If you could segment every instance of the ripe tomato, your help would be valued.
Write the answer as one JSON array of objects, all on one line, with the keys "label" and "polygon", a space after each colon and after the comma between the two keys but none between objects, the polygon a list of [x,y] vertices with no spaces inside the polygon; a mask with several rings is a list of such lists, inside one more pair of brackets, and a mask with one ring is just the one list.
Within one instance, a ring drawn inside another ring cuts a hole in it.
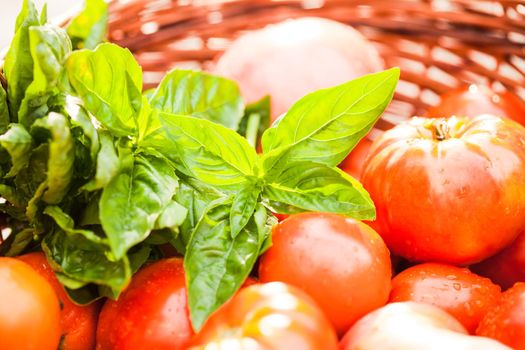
[{"label": "ripe tomato", "polygon": [[0,349],[11,350],[56,350],[59,344],[60,336],[60,308],[58,299],[50,284],[27,264],[13,258],[0,257]]},{"label": "ripe tomato", "polygon": [[335,332],[324,314],[311,299],[297,288],[277,282],[249,286],[242,290],[234,297],[211,316],[192,342],[191,350],[204,349],[246,349],[287,350],[295,349],[308,350],[324,349],[325,350],[338,349],[337,338]]},{"label": "ripe tomato", "polygon": [[368,154],[372,141],[367,138],[363,138],[355,147],[352,151],[339,166],[341,169],[356,179],[360,179],[363,170],[363,166],[366,158]]},{"label": "ripe tomato", "polygon": [[514,286],[503,293],[498,305],[489,311],[480,323],[476,333],[479,335],[490,337],[498,340],[508,345],[517,350],[521,350],[525,349],[525,283],[516,283]]},{"label": "ripe tomato", "polygon": [[415,261],[431,261],[455,264],[468,264],[477,262],[495,254],[515,239],[525,227],[525,128],[512,121],[485,115],[473,119],[461,118],[436,119],[414,118],[386,132],[372,145],[362,178],[363,185],[369,192],[377,210],[377,220],[371,224],[383,238],[393,253]]},{"label": "ripe tomato", "polygon": [[390,296],[390,302],[411,301],[433,305],[445,310],[457,319],[470,333],[474,333],[478,324],[482,318],[498,301],[501,294],[500,287],[492,283],[489,279],[476,275],[467,269],[443,264],[431,263],[426,263],[411,267],[397,275],[392,281],[392,290]]},{"label": "ripe tomato", "polygon": [[61,304],[60,321],[62,333],[61,345],[60,350],[89,350],[94,349],[95,345],[96,326],[100,307],[100,303],[94,303],[82,306],[75,304],[71,301],[63,287],[57,279],[44,254],[40,252],[35,252],[16,257],[21,260],[30,265],[40,276],[44,277],[53,288]]},{"label": "ripe tomato", "polygon": [[324,311],[340,335],[347,330],[356,320],[372,310],[381,306],[387,302],[390,290],[391,264],[388,250],[379,235],[368,226],[358,221],[338,215],[325,213],[302,213],[291,216],[274,227],[272,236],[273,244],[261,258],[259,266],[259,275],[262,282],[281,281],[298,287],[311,296]]},{"label": "ripe tomato", "polygon": [[133,278],[130,284],[120,296],[117,301],[108,300],[101,311],[97,332],[97,350],[116,350],[169,349],[173,350],[184,349],[190,339],[194,335],[190,322],[182,258],[171,258],[158,261],[141,269]]},{"label": "ripe tomato", "polygon": [[471,266],[472,270],[481,275],[489,277],[493,281],[498,284],[504,289],[508,289],[517,282],[525,282],[525,231],[522,231],[516,240],[496,255],[485,260],[478,264]]},{"label": "ripe tomato", "polygon": [[431,117],[437,118],[453,116],[466,117],[474,117],[484,114],[490,114],[504,118],[508,118],[525,125],[525,104],[521,99],[511,92],[506,92],[502,94],[498,94],[488,87],[480,85],[469,85],[449,92],[441,96],[441,102],[436,106],[429,109],[427,115]]},{"label": "ripe tomato", "polygon": [[341,350],[442,350],[446,349],[461,350],[473,350],[477,349],[490,350],[512,350],[506,346],[489,338],[468,335],[466,331],[458,321],[441,309],[430,305],[411,302],[400,302],[387,305],[367,315],[361,319],[350,329],[341,342]]}]

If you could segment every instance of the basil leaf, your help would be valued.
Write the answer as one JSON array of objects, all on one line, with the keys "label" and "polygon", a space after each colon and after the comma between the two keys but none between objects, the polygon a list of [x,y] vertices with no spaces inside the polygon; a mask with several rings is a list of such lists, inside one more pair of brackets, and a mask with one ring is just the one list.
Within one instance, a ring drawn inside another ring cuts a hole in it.
[{"label": "basil leaf", "polygon": [[17,121],[19,108],[27,88],[33,80],[33,60],[31,56],[30,49],[29,28],[40,24],[38,16],[38,12],[32,0],[24,0],[22,9],[16,20],[16,31],[10,47],[5,57],[4,68],[5,75],[8,82],[8,99],[10,115],[13,122]]},{"label": "basil leaf", "polygon": [[215,122],[234,130],[237,130],[240,121],[243,115],[243,101],[238,87],[235,82],[224,78],[197,71],[176,69],[168,73],[161,82],[150,99],[152,106],[163,112],[174,114],[190,115]]},{"label": "basil leaf", "polygon": [[170,204],[178,185],[177,178],[171,165],[164,159],[143,155],[133,157],[130,153],[122,162],[122,169],[103,190],[99,205],[100,211],[100,218],[102,226],[109,239],[110,246],[116,259],[124,257],[128,249],[147,238],[150,232],[155,226],[155,222],[168,204]]},{"label": "basil leaf", "polygon": [[81,128],[82,132],[89,140],[90,152],[90,156],[92,161],[96,161],[98,152],[101,147],[97,130],[94,125],[88,113],[80,103],[80,101],[76,101],[76,98],[71,96],[67,96],[66,100],[65,109],[67,113],[71,119],[71,124]]},{"label": "basil leaf", "polygon": [[119,170],[120,162],[115,147],[113,143],[113,139],[109,133],[102,131],[99,136],[100,138],[100,149],[97,156],[97,161],[95,177],[83,186],[82,186],[81,190],[92,191],[104,188],[117,174]]},{"label": "basil leaf", "polygon": [[324,165],[311,162],[298,162],[289,164],[282,172],[272,174],[272,177],[267,179],[267,184],[264,189],[263,197],[271,201],[271,206],[279,213],[293,213],[303,211],[319,211],[337,213],[364,220],[375,220],[375,207],[370,197],[359,182],[355,180],[344,172],[337,168],[331,168]]},{"label": "basil leaf", "polygon": [[3,87],[0,84],[0,133],[4,133],[6,131],[10,121],[9,115],[9,111],[7,101],[7,95]]},{"label": "basil leaf", "polygon": [[271,119],[271,110],[270,97],[266,96],[261,99],[246,106],[243,119],[241,121],[238,132],[246,138],[252,147],[257,147],[259,140],[267,129],[269,128]]},{"label": "basil leaf", "polygon": [[47,130],[50,136],[49,147],[49,155],[47,167],[47,188],[42,198],[46,203],[53,204],[60,203],[67,193],[73,176],[74,164],[74,156],[75,154],[74,145],[68,120],[61,114],[52,112],[47,116],[38,120],[33,124],[32,133],[37,133],[40,128]]},{"label": "basil leaf", "polygon": [[152,133],[142,141],[142,147],[152,147],[174,162],[180,171],[208,184],[237,190],[238,185],[246,181],[246,177],[253,176],[257,159],[256,153],[248,144],[245,139],[232,130],[212,122],[187,116],[162,113],[158,114],[162,127],[162,132]]},{"label": "basil leaf", "polygon": [[258,203],[259,196],[261,192],[261,188],[248,183],[240,189],[234,197],[230,213],[231,232],[232,238],[235,238],[246,225],[252,216]]},{"label": "basil leaf", "polygon": [[33,139],[27,130],[20,124],[10,124],[9,128],[6,133],[0,136],[0,145],[10,154],[12,167],[4,177],[12,177],[18,174],[20,170],[27,166],[31,155],[31,151],[33,147]]},{"label": "basil leaf", "polygon": [[183,223],[186,217],[187,213],[187,209],[175,201],[171,201],[163,210],[156,220],[154,227],[156,229],[160,229],[167,228],[173,230],[177,230],[179,226]]},{"label": "basil leaf", "polygon": [[[184,265],[188,290],[188,300],[193,328],[198,331],[211,313],[213,312],[233,295],[240,287],[254,266],[261,246],[269,231],[264,227],[265,231],[260,232],[260,227],[254,219],[250,220],[244,229],[232,240],[229,219],[231,204],[231,199],[222,199],[212,203],[195,228],[184,258]],[[261,213],[266,214],[265,208],[260,208]]]},{"label": "basil leaf", "polygon": [[[25,228],[20,231],[15,233],[16,232],[11,233],[10,237],[14,237],[12,241],[9,245],[9,249],[2,255],[12,257],[19,255],[24,252],[24,251],[33,241],[35,234],[34,229],[30,228]],[[2,242],[1,247],[5,244],[7,245],[6,242]]]},{"label": "basil leaf", "polygon": [[67,28],[67,32],[71,39],[75,48],[81,48],[94,49],[97,45],[105,40],[108,29],[108,4],[103,0],[86,0],[85,6],[82,12],[72,19]]},{"label": "basil leaf", "polygon": [[14,179],[15,187],[15,191],[19,194],[19,198],[23,199],[26,207],[28,201],[32,198],[39,187],[46,179],[47,168],[49,153],[49,147],[48,143],[43,143],[36,147],[32,150],[29,158],[29,162],[27,166],[20,170]]},{"label": "basil leaf", "polygon": [[105,43],[98,46],[94,51],[86,50],[74,51],[66,61],[66,69],[69,81],[76,92],[83,101],[86,108],[96,119],[116,136],[128,137],[136,133],[136,119],[141,109],[142,72],[140,67],[129,50],[121,48],[117,45]]},{"label": "basil leaf", "polygon": [[65,58],[71,53],[71,43],[66,33],[63,29],[49,25],[37,26],[29,28],[30,49],[33,62],[33,80],[26,90],[18,112],[18,119],[20,123],[29,128],[35,120],[46,115],[49,112],[48,101],[54,95],[58,94],[57,85],[62,71]]},{"label": "basil leaf", "polygon": [[10,186],[4,184],[0,184],[0,196],[6,200],[7,202],[16,207],[21,208],[25,207],[26,203],[24,199],[16,189]]},{"label": "basil leaf", "polygon": [[266,166],[279,166],[287,162],[312,161],[330,166],[336,166],[344,159],[362,137],[366,135],[380,116],[392,98],[399,76],[399,68],[393,68],[379,73],[367,75],[335,87],[318,91],[307,95],[294,104],[288,112],[271,128],[266,131],[262,139],[264,153],[274,152],[280,156],[272,158],[275,162]]}]

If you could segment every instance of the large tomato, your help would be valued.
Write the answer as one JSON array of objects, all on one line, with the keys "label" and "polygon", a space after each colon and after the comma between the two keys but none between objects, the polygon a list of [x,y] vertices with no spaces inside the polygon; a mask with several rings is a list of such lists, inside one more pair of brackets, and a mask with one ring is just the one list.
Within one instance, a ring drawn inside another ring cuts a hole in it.
[{"label": "large tomato", "polygon": [[211,316],[192,342],[191,350],[204,349],[240,349],[289,350],[295,349],[308,350],[338,350],[337,338],[335,332],[324,314],[309,297],[298,289],[278,282],[250,286],[242,290],[232,299]]},{"label": "large tomato", "polygon": [[498,284],[504,289],[508,289],[517,282],[525,282],[525,231],[522,231],[516,240],[496,255],[485,260],[478,264],[471,266],[471,269],[477,273],[488,277],[493,281]]},{"label": "large tomato", "polygon": [[441,309],[431,305],[408,302],[400,302],[387,305],[367,315],[361,319],[350,329],[341,342],[341,350],[443,350],[447,349],[460,350],[511,350],[507,346],[488,338],[468,335],[462,325],[452,316]]},{"label": "large tomato", "polygon": [[429,117],[439,118],[452,116],[467,117],[475,117],[484,114],[490,114],[505,118],[509,118],[525,125],[525,103],[518,97],[510,92],[499,94],[488,87],[480,85],[472,85],[462,87],[456,90],[453,90],[441,96],[441,102],[436,106],[429,109],[427,113]]},{"label": "large tomato", "polygon": [[61,308],[60,322],[62,331],[61,350],[90,350],[95,348],[95,342],[96,328],[100,303],[93,303],[89,305],[82,306],[74,304],[67,295],[62,285],[60,284],[42,252],[34,252],[17,257],[31,266],[39,274],[46,279],[53,288],[60,302]]},{"label": "large tomato", "polygon": [[391,264],[388,250],[383,241],[375,231],[361,222],[338,215],[325,213],[303,213],[291,216],[274,227],[272,236],[273,244],[260,260],[259,275],[262,282],[281,281],[298,287],[310,295],[324,311],[340,334],[346,331],[356,320],[372,310],[381,306],[387,302],[390,290]]},{"label": "large tomato", "polygon": [[392,290],[390,296],[390,302],[409,301],[424,303],[436,306],[446,311],[456,318],[470,333],[474,333],[479,322],[488,311],[496,305],[501,294],[500,287],[492,283],[489,279],[476,275],[467,269],[443,264],[431,263],[425,263],[408,268],[396,276],[392,281]]},{"label": "large tomato", "polygon": [[498,340],[508,345],[517,350],[521,350],[525,349],[525,283],[516,283],[513,287],[504,292],[498,305],[489,311],[480,323],[476,333],[479,335],[490,337]]},{"label": "large tomato", "polygon": [[369,138],[365,137],[357,144],[351,152],[339,166],[345,172],[357,179],[360,179],[363,170],[363,166],[366,158],[368,154],[372,142]]},{"label": "large tomato", "polygon": [[514,240],[525,227],[525,144],[525,128],[515,122],[486,115],[472,119],[462,118],[434,119],[414,118],[384,133],[372,146],[365,165],[362,182],[374,201],[377,211],[377,220],[371,224],[383,238],[392,252],[411,260],[443,262],[454,264],[468,264],[480,261],[496,253]]},{"label": "large tomato", "polygon": [[169,349],[173,350],[184,349],[190,339],[194,335],[190,322],[182,258],[170,258],[156,262],[141,269],[133,278],[130,284],[117,301],[108,300],[101,311],[97,332],[97,350],[118,350]]},{"label": "large tomato", "polygon": [[0,262],[0,349],[11,350],[56,350],[59,344],[60,336],[60,308],[58,299],[50,284],[27,264],[13,258],[1,257]]}]

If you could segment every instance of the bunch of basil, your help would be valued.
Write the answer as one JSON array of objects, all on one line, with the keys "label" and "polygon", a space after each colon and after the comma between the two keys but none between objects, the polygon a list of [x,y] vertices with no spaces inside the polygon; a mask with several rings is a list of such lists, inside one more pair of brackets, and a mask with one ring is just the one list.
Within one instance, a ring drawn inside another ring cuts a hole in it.
[{"label": "bunch of basil", "polygon": [[[142,70],[128,50],[103,41],[107,30],[107,4],[102,0],[88,0],[85,9],[65,30],[46,23],[45,8],[40,16],[31,0],[26,0],[16,23],[16,33],[4,63],[7,90],[0,89],[0,194],[5,199],[0,208],[9,218],[9,225],[13,232],[0,248],[3,255],[14,255],[42,247],[61,282],[77,302],[88,302],[101,296],[116,298],[138,268],[149,259],[159,258],[158,244],[172,243],[184,257],[191,317],[195,329],[199,329],[208,316],[237,290],[251,271],[258,257],[271,243],[271,229],[276,221],[272,213],[293,213],[303,211],[321,211],[339,213],[360,219],[374,219],[375,210],[369,196],[359,183],[336,167],[375,123],[391,99],[399,76],[398,68],[361,78],[339,86],[310,94],[299,101],[276,123],[265,131],[269,118],[269,99],[245,107],[237,86],[232,81],[195,71],[175,70],[167,74],[155,90],[142,93]],[[263,154],[257,154],[254,147],[261,133]]]}]

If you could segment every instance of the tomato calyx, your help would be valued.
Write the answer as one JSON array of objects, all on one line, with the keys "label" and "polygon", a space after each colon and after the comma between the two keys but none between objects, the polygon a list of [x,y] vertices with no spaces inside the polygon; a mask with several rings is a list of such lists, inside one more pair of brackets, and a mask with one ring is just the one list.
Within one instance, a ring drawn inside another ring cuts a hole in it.
[{"label": "tomato calyx", "polygon": [[440,119],[442,120],[439,120],[435,123],[433,123],[434,131],[433,129],[434,136],[437,141],[442,141],[447,139],[450,138],[450,130],[448,125],[444,119]]}]

